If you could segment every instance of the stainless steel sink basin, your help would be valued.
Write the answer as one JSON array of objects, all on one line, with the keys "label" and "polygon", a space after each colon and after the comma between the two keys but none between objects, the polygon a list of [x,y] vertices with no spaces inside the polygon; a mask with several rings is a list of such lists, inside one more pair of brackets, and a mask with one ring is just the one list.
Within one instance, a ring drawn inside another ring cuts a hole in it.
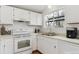
[{"label": "stainless steel sink basin", "polygon": [[42,35],[51,36],[55,36],[57,34],[53,32],[54,33],[42,33]]}]

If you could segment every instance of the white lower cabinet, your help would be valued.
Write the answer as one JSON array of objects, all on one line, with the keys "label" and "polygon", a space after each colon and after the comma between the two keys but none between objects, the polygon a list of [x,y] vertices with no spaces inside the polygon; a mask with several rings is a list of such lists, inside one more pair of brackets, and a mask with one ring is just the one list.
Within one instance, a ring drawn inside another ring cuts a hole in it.
[{"label": "white lower cabinet", "polygon": [[0,54],[12,54],[13,52],[13,39],[11,38],[1,38],[0,43]]},{"label": "white lower cabinet", "polygon": [[31,38],[33,39],[32,43],[33,41],[32,47],[33,52],[35,50],[37,50],[37,39],[35,38]]},{"label": "white lower cabinet", "polygon": [[[69,42],[61,40],[61,39],[54,38],[50,38],[43,36],[40,35],[38,41],[38,50],[43,53],[48,54],[79,54],[79,45],[74,43]],[[63,39],[64,39],[64,38],[63,37]]]},{"label": "white lower cabinet", "polygon": [[37,34],[33,34],[32,39],[32,51],[37,50]]},{"label": "white lower cabinet", "polygon": [[4,44],[4,40],[0,40],[0,54],[4,54],[4,49],[5,45]]},{"label": "white lower cabinet", "polygon": [[32,50],[30,49],[26,51],[23,51],[15,54],[31,54],[32,52]]},{"label": "white lower cabinet", "polygon": [[45,42],[43,38],[44,37],[39,36],[38,43],[38,50],[43,53],[47,53],[44,51],[46,51],[45,47],[46,48]]},{"label": "white lower cabinet", "polygon": [[10,54],[13,53],[13,40],[12,39],[9,39],[5,40],[5,52],[6,54]]},{"label": "white lower cabinet", "polygon": [[79,45],[72,43],[64,41],[61,41],[61,39],[58,43],[59,47],[58,45],[59,49],[59,53],[62,54],[79,54]]},{"label": "white lower cabinet", "polygon": [[56,40],[49,38],[41,36],[38,40],[38,50],[43,53],[45,53],[48,54],[46,53],[51,54],[56,54],[57,52],[57,40]]}]

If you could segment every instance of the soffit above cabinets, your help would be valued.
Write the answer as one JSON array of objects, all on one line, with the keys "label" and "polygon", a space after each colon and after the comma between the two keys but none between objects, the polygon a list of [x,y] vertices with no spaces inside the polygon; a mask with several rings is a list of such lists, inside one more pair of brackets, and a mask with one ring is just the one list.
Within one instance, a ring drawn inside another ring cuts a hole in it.
[{"label": "soffit above cabinets", "polygon": [[34,11],[35,12],[42,13],[47,7],[47,5],[11,5],[11,6],[24,9],[27,10]]}]

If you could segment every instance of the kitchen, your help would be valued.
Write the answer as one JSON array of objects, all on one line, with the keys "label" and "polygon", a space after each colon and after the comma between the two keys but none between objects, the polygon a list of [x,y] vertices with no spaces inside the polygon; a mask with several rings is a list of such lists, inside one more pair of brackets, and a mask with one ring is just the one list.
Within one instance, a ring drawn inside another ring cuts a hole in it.
[{"label": "kitchen", "polygon": [[79,21],[78,22],[79,15],[78,17],[79,13],[78,14],[79,10],[79,6],[75,5],[71,6],[73,5],[1,5],[0,8],[0,38],[1,36],[0,41],[0,54],[79,54],[79,35],[78,31]]}]

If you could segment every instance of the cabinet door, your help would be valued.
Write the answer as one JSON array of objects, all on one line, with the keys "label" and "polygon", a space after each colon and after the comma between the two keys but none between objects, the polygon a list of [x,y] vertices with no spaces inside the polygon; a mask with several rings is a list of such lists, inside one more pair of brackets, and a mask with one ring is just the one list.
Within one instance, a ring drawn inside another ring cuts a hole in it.
[{"label": "cabinet door", "polygon": [[22,14],[23,14],[23,17],[21,18],[24,18],[24,21],[30,21],[30,11],[24,10]]},{"label": "cabinet door", "polygon": [[37,39],[35,38],[31,38],[33,39],[32,43],[33,42],[32,46],[32,50],[37,50]]},{"label": "cabinet door", "polygon": [[58,10],[58,6],[57,5],[53,5],[52,7],[52,11],[54,11]]},{"label": "cabinet door", "polygon": [[46,53],[51,54],[56,54],[57,52],[57,41],[54,39],[44,37],[45,43],[46,49],[45,47]]},{"label": "cabinet door", "polygon": [[47,23],[48,19],[47,16],[49,15],[45,15],[44,18],[43,23],[43,27],[46,28],[47,28]]},{"label": "cabinet door", "polygon": [[42,25],[42,14],[37,13],[37,17],[36,21],[37,25]]},{"label": "cabinet door", "polygon": [[79,54],[79,45],[78,45],[71,43],[63,41],[59,41],[59,45],[58,43],[60,50],[59,48],[59,53],[64,54]]},{"label": "cabinet door", "polygon": [[43,53],[47,53],[45,51],[45,46],[46,48],[45,42],[43,38],[44,37],[39,36],[38,43],[38,50]]},{"label": "cabinet door", "polygon": [[21,19],[23,15],[22,14],[22,10],[17,8],[14,8],[14,20],[21,20]]},{"label": "cabinet door", "polygon": [[42,25],[42,15],[38,13],[32,12],[30,12],[30,25]]},{"label": "cabinet door", "polygon": [[42,52],[42,53],[55,54],[57,53],[57,41],[46,37],[40,37],[38,40],[38,50]]},{"label": "cabinet door", "polygon": [[33,52],[35,50],[37,50],[37,39],[36,35],[33,35],[32,38],[32,48]]},{"label": "cabinet door", "polygon": [[9,38],[5,39],[5,51],[4,49],[5,53],[6,54],[12,54],[13,52],[13,39],[12,38]]},{"label": "cabinet door", "polygon": [[5,48],[4,41],[5,40],[0,40],[0,54],[4,54],[5,53],[4,46]]},{"label": "cabinet door", "polygon": [[27,21],[29,21],[29,11],[17,8],[14,8],[14,20]]},{"label": "cabinet door", "polygon": [[37,25],[36,21],[36,17],[38,15],[34,12],[30,12],[30,25]]},{"label": "cabinet door", "polygon": [[8,6],[1,6],[1,20],[0,18],[1,24],[13,24],[13,8]]}]

